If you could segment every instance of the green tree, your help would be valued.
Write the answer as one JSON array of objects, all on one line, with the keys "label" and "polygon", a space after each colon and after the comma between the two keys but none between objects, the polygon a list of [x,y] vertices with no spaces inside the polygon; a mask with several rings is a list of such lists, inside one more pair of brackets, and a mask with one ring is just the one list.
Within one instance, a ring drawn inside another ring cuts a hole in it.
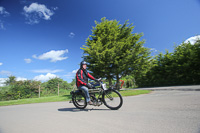
[{"label": "green tree", "polygon": [[15,83],[16,81],[16,77],[11,75],[12,76],[9,76],[7,80],[5,82],[6,85],[11,85]]},{"label": "green tree", "polygon": [[199,84],[200,82],[200,42],[198,41],[193,45],[190,43],[183,43],[175,48],[174,55],[173,53],[174,58],[177,63],[177,70],[176,72],[178,77],[177,78],[181,79],[181,82],[179,83],[183,84],[187,83],[188,84]]},{"label": "green tree", "polygon": [[143,76],[141,81],[139,84],[140,87],[145,86],[156,86],[177,85],[181,85],[196,84],[200,84],[200,42],[198,41],[193,45],[190,43],[182,43],[182,44],[175,47],[174,52],[170,53],[167,50],[165,54],[159,53],[154,59],[154,63],[155,63],[151,69]]},{"label": "green tree", "polygon": [[16,82],[12,84],[9,95],[11,95],[11,99],[17,99],[28,98],[33,97],[38,95],[38,90],[39,84],[40,84],[42,83],[38,81],[26,80],[24,81],[16,81]]},{"label": "green tree", "polygon": [[76,85],[76,79],[74,78],[70,84],[72,90]]},{"label": "green tree", "polygon": [[134,28],[131,24],[129,25],[127,20],[122,26],[118,21],[114,20],[108,20],[104,17],[102,18],[100,23],[95,20],[96,27],[93,27],[92,31],[92,35],[88,36],[86,43],[83,47],[84,53],[83,57],[85,61],[89,62],[88,69],[93,72],[94,77],[106,77],[109,81],[109,85],[113,84],[112,83],[112,79],[115,78],[119,84],[119,79],[124,76],[131,74],[135,70],[142,71],[140,70],[146,69],[146,65],[148,64],[150,57],[150,50],[142,45],[146,42],[144,40],[140,40],[142,36],[142,33],[132,33]]},{"label": "green tree", "polygon": [[56,92],[58,87],[58,82],[59,84],[63,82],[63,80],[59,78],[55,77],[57,78],[53,78],[49,80],[48,81],[46,85],[47,88],[49,93],[55,93]]}]

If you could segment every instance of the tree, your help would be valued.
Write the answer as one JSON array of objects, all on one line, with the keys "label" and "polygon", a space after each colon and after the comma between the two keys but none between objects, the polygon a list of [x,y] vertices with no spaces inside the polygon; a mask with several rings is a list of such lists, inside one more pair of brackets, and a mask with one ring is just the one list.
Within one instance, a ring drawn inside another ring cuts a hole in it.
[{"label": "tree", "polygon": [[49,91],[51,92],[49,93],[55,93],[57,91],[58,87],[58,83],[62,83],[64,81],[62,79],[55,77],[57,78],[53,78],[49,80],[48,81],[46,86],[48,90]]},{"label": "tree", "polygon": [[88,69],[93,72],[94,77],[106,77],[109,81],[110,86],[113,78],[117,79],[117,83],[119,84],[119,79],[124,76],[131,74],[135,70],[141,70],[146,69],[147,62],[149,62],[150,56],[150,50],[144,47],[143,45],[145,41],[139,39],[142,37],[142,33],[132,33],[134,28],[131,24],[129,25],[127,20],[122,26],[118,21],[114,20],[108,20],[104,17],[102,18],[100,23],[95,20],[96,27],[93,27],[92,34],[87,38],[86,45],[83,46],[84,53],[83,57],[85,61],[89,62]]},{"label": "tree", "polygon": [[73,89],[76,85],[76,79],[75,78],[71,80],[73,81],[70,83],[71,88]]},{"label": "tree", "polygon": [[156,86],[177,85],[183,85],[196,84],[200,84],[200,43],[198,40],[195,44],[187,43],[183,43],[180,45],[176,46],[173,53],[169,53],[167,50],[165,54],[160,53],[153,59],[155,64],[152,67],[142,78],[141,82],[139,82],[139,87],[146,86]]},{"label": "tree", "polygon": [[26,80],[22,81],[17,81],[14,83],[12,85],[10,89],[10,94],[8,95],[11,95],[11,99],[17,99],[28,98],[36,96],[38,93],[38,87],[40,83],[41,85],[41,82],[39,81]]},{"label": "tree", "polygon": [[183,43],[175,48],[174,55],[173,53],[175,60],[176,58],[177,66],[177,74],[179,78],[180,80],[181,78],[181,84],[186,84],[184,83],[191,84],[199,84],[200,82],[200,43],[198,39],[195,44],[187,43]]},{"label": "tree", "polygon": [[6,85],[11,85],[15,83],[16,81],[16,77],[11,75],[12,76],[9,76],[7,80],[5,82]]}]

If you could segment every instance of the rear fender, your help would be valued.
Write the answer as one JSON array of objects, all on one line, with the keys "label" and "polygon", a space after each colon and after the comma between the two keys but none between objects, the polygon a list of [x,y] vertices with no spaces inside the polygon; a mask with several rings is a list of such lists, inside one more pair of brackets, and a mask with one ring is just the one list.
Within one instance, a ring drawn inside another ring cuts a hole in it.
[{"label": "rear fender", "polygon": [[79,95],[83,94],[82,90],[77,90],[76,89],[75,94]]},{"label": "rear fender", "polygon": [[77,91],[71,91],[70,93],[73,97],[76,93],[76,95],[80,95],[83,94],[81,90],[75,90]]}]

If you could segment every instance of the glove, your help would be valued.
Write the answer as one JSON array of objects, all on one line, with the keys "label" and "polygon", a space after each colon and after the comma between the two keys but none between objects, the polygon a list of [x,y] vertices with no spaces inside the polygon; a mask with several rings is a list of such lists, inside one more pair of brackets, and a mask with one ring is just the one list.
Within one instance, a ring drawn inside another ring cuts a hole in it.
[{"label": "glove", "polygon": [[102,79],[100,77],[99,79],[95,79],[96,82],[98,82]]},{"label": "glove", "polygon": [[86,86],[90,89],[92,89],[93,86],[92,85],[88,83]]}]

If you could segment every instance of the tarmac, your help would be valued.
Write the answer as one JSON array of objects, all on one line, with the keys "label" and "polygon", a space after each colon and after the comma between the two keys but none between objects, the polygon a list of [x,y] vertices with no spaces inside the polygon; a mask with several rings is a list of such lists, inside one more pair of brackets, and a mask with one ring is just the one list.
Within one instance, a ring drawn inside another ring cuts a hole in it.
[{"label": "tarmac", "polygon": [[153,87],[141,88],[137,88],[134,90],[145,90],[160,91],[168,91],[172,90],[183,91],[200,91],[200,85],[189,85],[185,86],[173,86],[159,87]]}]

